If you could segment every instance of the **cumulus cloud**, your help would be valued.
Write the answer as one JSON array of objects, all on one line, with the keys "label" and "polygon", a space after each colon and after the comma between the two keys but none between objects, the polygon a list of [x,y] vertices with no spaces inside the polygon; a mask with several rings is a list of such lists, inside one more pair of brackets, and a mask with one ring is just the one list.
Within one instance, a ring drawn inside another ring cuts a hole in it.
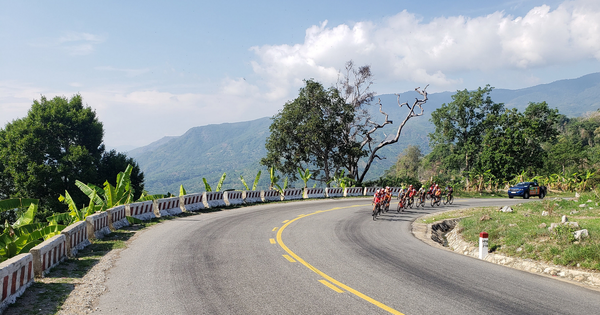
[{"label": "cumulus cloud", "polygon": [[600,2],[591,0],[565,1],[554,9],[546,5],[533,8],[524,16],[513,16],[500,12],[478,17],[453,16],[435,18],[427,22],[415,14],[403,11],[376,24],[372,22],[361,22],[350,25],[328,26],[327,21],[307,29],[304,42],[296,45],[268,45],[251,47],[257,58],[252,64],[254,71],[263,77],[271,98],[278,98],[301,85],[301,78],[314,78],[325,83],[335,83],[337,72],[347,60],[353,59],[356,64],[370,64],[378,77],[388,81],[406,81],[443,87],[451,87],[462,82],[461,73],[476,71],[493,71],[497,69],[530,69],[552,65],[573,63],[581,60],[600,59]]}]

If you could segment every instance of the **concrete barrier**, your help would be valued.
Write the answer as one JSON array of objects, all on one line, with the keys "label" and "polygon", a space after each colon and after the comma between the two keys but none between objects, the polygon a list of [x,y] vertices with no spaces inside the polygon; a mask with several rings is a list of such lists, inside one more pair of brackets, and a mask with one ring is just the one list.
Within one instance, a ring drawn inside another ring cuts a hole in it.
[{"label": "concrete barrier", "polygon": [[67,255],[71,257],[75,256],[78,251],[91,244],[88,237],[87,228],[87,221],[80,221],[70,225],[60,232],[65,236],[66,240],[66,247]]},{"label": "concrete barrier", "polygon": [[157,217],[154,211],[153,205],[153,201],[149,200],[151,201],[138,202],[126,205],[126,215],[129,216],[134,217],[141,220],[150,220]]},{"label": "concrete barrier", "polygon": [[53,267],[57,265],[67,257],[66,252],[66,236],[61,234],[53,237],[32,248],[30,251],[33,257],[33,267],[35,275],[41,277],[49,271]]},{"label": "concrete barrier", "polygon": [[17,297],[21,296],[24,292],[26,288],[30,286],[34,282],[33,259],[33,255],[29,253],[18,255],[0,263],[0,288],[2,288],[2,292],[0,304],[0,314],[4,311],[9,304],[15,303]]},{"label": "concrete barrier", "polygon": [[302,199],[303,197],[303,189],[285,189],[284,192],[283,200],[295,200]]},{"label": "concrete barrier", "polygon": [[261,191],[261,197],[264,202],[273,201],[281,201],[282,199],[282,197],[278,190],[267,190],[265,191]]},{"label": "concrete barrier", "polygon": [[305,188],[304,190],[304,194],[303,198],[305,199],[314,198],[324,198],[325,196],[325,189],[323,188]]},{"label": "concrete barrier", "polygon": [[128,226],[130,225],[126,217],[126,210],[125,205],[122,205],[106,210],[107,214],[108,212],[108,216],[109,228],[112,230],[117,230],[123,227]]},{"label": "concrete barrier", "polygon": [[390,191],[391,191],[393,197],[397,197],[402,188],[400,187],[390,187]]},{"label": "concrete barrier", "polygon": [[380,190],[380,187],[365,187],[364,190],[364,195],[367,196],[374,196],[374,195],[379,188]]},{"label": "concrete barrier", "polygon": [[108,223],[108,212],[100,212],[95,214],[86,217],[88,237],[90,239],[100,239],[107,235],[111,233]]},{"label": "concrete barrier", "polygon": [[253,203],[258,203],[263,201],[261,197],[261,191],[244,191],[243,194],[244,202],[248,204]]},{"label": "concrete barrier", "polygon": [[342,197],[344,196],[344,189],[342,188],[329,188],[329,187],[325,189],[326,196],[329,198],[333,198]]},{"label": "concrete barrier", "polygon": [[180,197],[169,197],[171,198],[166,198],[155,200],[153,205],[155,213],[160,213],[160,216],[168,216],[181,214],[183,212],[180,205]]},{"label": "concrete barrier", "polygon": [[243,191],[225,191],[224,194],[224,199],[227,206],[236,205],[240,205],[244,203],[244,200]]},{"label": "concrete barrier", "polygon": [[204,199],[204,193],[194,193],[196,194],[191,194],[183,196],[183,204],[186,211],[196,211],[200,210],[205,209],[205,206],[203,201]]},{"label": "concrete barrier", "polygon": [[227,206],[226,205],[224,198],[223,192],[205,192],[205,206],[207,206],[207,208],[214,208]]},{"label": "concrete barrier", "polygon": [[363,196],[364,194],[364,188],[362,187],[348,187],[344,189],[344,197]]},{"label": "concrete barrier", "polygon": [[325,188],[304,188],[304,199],[317,198],[325,198]]}]

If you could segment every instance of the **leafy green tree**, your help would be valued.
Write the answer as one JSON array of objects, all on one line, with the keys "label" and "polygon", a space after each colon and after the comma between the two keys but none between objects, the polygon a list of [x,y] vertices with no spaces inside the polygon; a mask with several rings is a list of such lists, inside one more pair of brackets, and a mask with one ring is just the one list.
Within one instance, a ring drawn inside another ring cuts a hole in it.
[{"label": "leafy green tree", "polygon": [[130,180],[131,190],[133,194],[133,200],[139,199],[144,189],[144,174],[141,170],[137,162],[132,158],[127,156],[126,154],[112,150],[104,153],[99,164],[96,183],[103,183],[104,180],[117,178],[117,176],[122,170],[126,170],[130,164],[132,168],[130,175],[129,174]]},{"label": "leafy green tree", "polygon": [[432,114],[431,120],[435,127],[435,132],[429,135],[431,147],[445,146],[449,149],[443,157],[443,163],[445,167],[467,173],[476,165],[484,136],[490,122],[489,117],[500,115],[504,110],[504,105],[500,103],[494,103],[489,95],[493,88],[486,84],[485,88],[479,88],[474,91],[462,90],[451,96],[453,101],[438,108]]},{"label": "leafy green tree", "polygon": [[481,174],[489,171],[492,177],[501,181],[506,181],[518,174],[525,171],[534,174],[539,174],[543,172],[544,165],[548,163],[548,153],[543,147],[546,143],[554,141],[558,133],[558,123],[560,116],[557,109],[550,109],[546,102],[530,103],[523,114],[516,109],[510,109],[497,116],[493,115],[488,117],[488,127],[483,140],[476,171]]},{"label": "leafy green tree", "polygon": [[338,140],[344,138],[345,127],[354,121],[354,108],[340,97],[338,90],[334,88],[325,89],[320,83],[312,80],[305,80],[305,86],[300,89],[298,97],[293,101],[286,103],[281,111],[272,118],[273,122],[270,127],[271,134],[266,141],[267,156],[261,160],[261,164],[275,169],[288,176],[293,180],[297,180],[296,170],[309,168],[322,176],[314,179],[326,183],[330,182],[335,174],[357,155],[363,155],[357,142],[343,142]]},{"label": "leafy green tree", "polygon": [[409,145],[398,157],[397,161],[390,169],[386,171],[386,174],[390,176],[401,177],[419,178],[419,169],[423,155],[419,147],[415,145]]},{"label": "leafy green tree", "polygon": [[[26,117],[12,121],[0,133],[0,159],[4,162],[3,179],[10,182],[9,189],[2,194],[14,197],[32,196],[40,199],[41,210],[37,215],[44,218],[53,212],[63,210],[64,206],[57,199],[60,194],[66,190],[75,190],[75,179],[93,182],[98,176],[97,167],[104,151],[103,139],[103,124],[97,120],[96,114],[90,107],[84,106],[80,95],[76,95],[69,99],[65,97],[56,97],[50,100],[43,96],[34,102]],[[85,196],[79,194],[73,198],[79,203],[85,202]]]},{"label": "leafy green tree", "polygon": [[57,96],[50,100],[43,96],[34,102],[26,117],[12,121],[0,130],[0,158],[3,162],[0,166],[0,194],[1,198],[30,196],[41,200],[37,216],[40,221],[54,213],[67,211],[67,207],[57,199],[65,191],[72,191],[72,200],[77,206],[87,204],[88,197],[76,188],[76,179],[83,182],[100,184],[107,178],[113,178],[129,164],[133,164],[132,187],[137,195],[143,191],[143,174],[135,161],[124,154],[113,151],[106,152],[103,143],[103,124],[98,121],[95,111],[90,107],[84,106],[81,95],[77,94],[69,99]]}]

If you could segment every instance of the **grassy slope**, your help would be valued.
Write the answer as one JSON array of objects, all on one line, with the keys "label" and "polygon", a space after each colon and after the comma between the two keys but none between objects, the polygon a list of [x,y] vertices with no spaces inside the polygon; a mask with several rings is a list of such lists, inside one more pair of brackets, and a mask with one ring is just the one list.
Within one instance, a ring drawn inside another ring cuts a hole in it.
[{"label": "grassy slope", "polygon": [[[473,244],[477,244],[479,233],[485,230],[489,235],[489,249],[493,252],[509,256],[545,261],[560,265],[581,267],[587,269],[600,270],[600,198],[595,194],[591,193],[582,195],[579,201],[549,197],[543,200],[520,204],[512,207],[514,211],[509,213],[500,212],[498,208],[480,208],[447,212],[434,215],[423,223],[428,223],[449,218],[465,217],[458,225],[463,229],[461,233],[465,239]],[[576,229],[561,228],[556,232],[548,229],[552,223],[560,223],[563,215],[567,215],[569,222],[577,222],[581,229],[588,229],[589,237],[579,241],[574,240],[571,233]],[[550,215],[542,217],[542,211],[547,211]]]}]

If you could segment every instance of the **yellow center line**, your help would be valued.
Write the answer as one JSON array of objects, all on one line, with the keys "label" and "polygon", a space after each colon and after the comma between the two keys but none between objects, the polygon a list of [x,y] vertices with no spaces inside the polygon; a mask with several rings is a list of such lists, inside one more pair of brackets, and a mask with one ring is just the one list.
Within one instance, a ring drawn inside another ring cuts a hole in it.
[{"label": "yellow center line", "polygon": [[271,244],[276,244],[276,243],[275,239],[271,238],[270,241]]},{"label": "yellow center line", "polygon": [[325,280],[319,280],[319,282],[320,282],[331,289],[339,293],[342,293],[345,292],[332,284]]},{"label": "yellow center line", "polygon": [[327,210],[324,210],[313,213],[287,221],[284,221],[285,224],[277,231],[277,241],[283,250],[287,252],[291,257],[322,277],[328,281],[329,283],[349,292],[366,301],[371,303],[376,306],[393,314],[402,315],[404,314],[352,288],[347,286],[331,277],[309,264],[289,249],[282,241],[282,233],[285,228],[295,221],[305,217],[312,216],[310,215],[336,210],[357,207],[363,207],[369,205],[352,205],[354,206],[338,207]]},{"label": "yellow center line", "polygon": [[274,227],[276,228],[273,228],[272,232],[273,230],[273,232],[277,230],[278,228],[279,227]]},{"label": "yellow center line", "polygon": [[286,220],[281,223],[286,223],[290,221],[288,220]]},{"label": "yellow center line", "polygon": [[288,261],[292,262],[296,262],[293,258],[288,255],[284,255],[282,256],[288,260]]}]

